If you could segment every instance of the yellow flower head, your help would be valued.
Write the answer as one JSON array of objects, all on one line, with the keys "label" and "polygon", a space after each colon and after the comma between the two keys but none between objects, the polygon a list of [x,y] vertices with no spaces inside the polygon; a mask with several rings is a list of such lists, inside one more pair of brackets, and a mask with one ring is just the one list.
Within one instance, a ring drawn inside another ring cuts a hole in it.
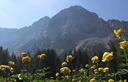
[{"label": "yellow flower head", "polygon": [[66,61],[69,62],[73,60],[73,56],[72,55],[68,55],[66,58]]},{"label": "yellow flower head", "polygon": [[121,42],[120,41],[119,45],[121,49],[125,49],[128,48],[128,41],[126,40],[125,40]]},{"label": "yellow flower head", "polygon": [[94,69],[96,68],[96,65],[93,65],[89,68]]},{"label": "yellow flower head", "polygon": [[127,82],[126,78],[124,81],[125,82]]},{"label": "yellow flower head", "polygon": [[106,68],[103,68],[103,72],[105,73],[109,72],[109,68],[108,67],[104,67]]},{"label": "yellow flower head", "polygon": [[88,63],[87,65],[86,63],[85,68],[89,68],[90,67]]},{"label": "yellow flower head", "polygon": [[85,71],[82,67],[79,71],[80,73],[84,73]]},{"label": "yellow flower head", "polygon": [[15,62],[13,61],[9,61],[8,64],[10,66],[14,66],[15,64]]},{"label": "yellow flower head", "polygon": [[29,64],[31,62],[31,58],[28,56],[24,57],[22,57],[22,63],[27,64]]},{"label": "yellow flower head", "polygon": [[109,79],[108,82],[114,82],[114,80],[113,79]]},{"label": "yellow flower head", "polygon": [[11,67],[10,70],[12,73],[14,70],[14,68]]},{"label": "yellow flower head", "polygon": [[71,71],[70,68],[66,67],[62,67],[61,69],[60,67],[60,73],[64,75],[66,75],[70,74]]},{"label": "yellow flower head", "polygon": [[102,62],[111,61],[113,58],[113,52],[106,52],[103,54],[102,61]]},{"label": "yellow flower head", "polygon": [[40,54],[42,55],[38,55],[37,58],[40,60],[44,60],[46,58],[46,54]]},{"label": "yellow flower head", "polygon": [[3,71],[9,72],[12,71],[12,67],[11,67],[7,65],[0,65],[0,70]]},{"label": "yellow flower head", "polygon": [[91,81],[89,82],[95,82],[95,78],[93,78],[89,80]]},{"label": "yellow flower head", "polygon": [[74,79],[73,77],[72,82],[77,82],[77,79]]},{"label": "yellow flower head", "polygon": [[99,58],[97,57],[99,56],[95,56],[91,58],[92,63],[97,63]]},{"label": "yellow flower head", "polygon": [[115,29],[114,32],[115,36],[118,38],[119,38],[123,35],[125,31],[121,28],[117,28],[119,29]]},{"label": "yellow flower head", "polygon": [[61,65],[61,67],[65,67],[68,66],[67,62],[63,62]]},{"label": "yellow flower head", "polygon": [[98,68],[99,73],[100,72],[103,72],[103,69],[105,68],[102,67]]},{"label": "yellow flower head", "polygon": [[98,74],[98,70],[96,69],[94,69],[94,73],[97,74]]},{"label": "yellow flower head", "polygon": [[59,77],[60,74],[58,72],[54,75],[57,77]]}]

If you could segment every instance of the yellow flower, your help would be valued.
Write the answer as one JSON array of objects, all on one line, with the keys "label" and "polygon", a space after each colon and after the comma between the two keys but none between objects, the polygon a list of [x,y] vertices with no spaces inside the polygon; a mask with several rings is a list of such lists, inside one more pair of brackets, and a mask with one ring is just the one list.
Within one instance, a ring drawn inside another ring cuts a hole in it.
[{"label": "yellow flower", "polygon": [[64,75],[66,75],[70,74],[71,71],[70,68],[66,67],[62,67],[60,70],[60,73]]},{"label": "yellow flower", "polygon": [[96,67],[96,65],[92,65],[91,68],[91,69],[95,69]]},{"label": "yellow flower", "polygon": [[0,70],[2,71],[11,72],[13,68],[7,65],[0,65]]},{"label": "yellow flower", "polygon": [[14,68],[11,67],[10,70],[12,73],[14,70]]},{"label": "yellow flower", "polygon": [[97,57],[99,56],[95,56],[91,58],[92,63],[97,63],[99,58]]},{"label": "yellow flower", "polygon": [[89,80],[91,81],[89,82],[95,82],[95,78],[93,78]]},{"label": "yellow flower", "polygon": [[103,71],[104,73],[109,72],[109,68],[108,67],[104,67],[106,68],[103,68]]},{"label": "yellow flower", "polygon": [[72,82],[77,82],[77,79],[72,79]]},{"label": "yellow flower", "polygon": [[68,66],[67,62],[63,62],[61,65],[61,67],[65,67]]},{"label": "yellow flower", "polygon": [[106,52],[103,54],[102,61],[102,62],[111,61],[113,58],[113,52]]},{"label": "yellow flower", "polygon": [[22,57],[22,63],[27,64],[29,64],[31,62],[31,58],[28,56],[24,57]]},{"label": "yellow flower", "polygon": [[1,71],[5,71],[9,69],[10,71],[10,66],[6,65],[0,65],[0,69]]},{"label": "yellow flower", "polygon": [[121,49],[125,49],[128,48],[128,41],[126,40],[122,41],[119,43]]},{"label": "yellow flower", "polygon": [[124,82],[121,80],[119,80],[119,82]]},{"label": "yellow flower", "polygon": [[105,68],[102,67],[98,68],[99,73],[100,72],[103,72],[103,69]]},{"label": "yellow flower", "polygon": [[60,74],[58,72],[54,75],[57,77],[59,77]]},{"label": "yellow flower", "polygon": [[114,80],[113,79],[109,79],[108,82],[114,82]]},{"label": "yellow flower", "polygon": [[88,63],[87,65],[86,63],[85,68],[89,68],[90,67]]},{"label": "yellow flower", "polygon": [[84,73],[85,71],[82,67],[79,71],[80,73]]},{"label": "yellow flower", "polygon": [[68,55],[66,58],[66,61],[69,62],[73,60],[73,56],[72,55]]},{"label": "yellow flower", "polygon": [[127,82],[126,78],[124,81],[125,82]]},{"label": "yellow flower", "polygon": [[46,58],[46,54],[40,54],[42,55],[38,55],[37,58],[40,60],[44,60]]},{"label": "yellow flower", "polygon": [[10,66],[14,66],[15,64],[15,62],[13,61],[9,61],[8,64]]},{"label": "yellow flower", "polygon": [[119,29],[115,29],[114,32],[115,36],[118,38],[119,38],[123,35],[125,31],[121,28],[117,28]]},{"label": "yellow flower", "polygon": [[98,74],[98,70],[96,69],[94,69],[94,73],[97,74]]}]

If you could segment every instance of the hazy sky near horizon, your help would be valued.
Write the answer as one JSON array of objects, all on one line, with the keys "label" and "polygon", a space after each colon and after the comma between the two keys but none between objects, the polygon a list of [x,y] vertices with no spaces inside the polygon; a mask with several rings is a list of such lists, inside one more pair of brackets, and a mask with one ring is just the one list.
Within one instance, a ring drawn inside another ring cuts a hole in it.
[{"label": "hazy sky near horizon", "polygon": [[111,19],[125,20],[128,21],[128,0],[0,0],[0,27],[5,28],[20,28],[22,27],[31,25],[34,22],[38,20],[42,17],[47,16],[51,17],[53,16],[61,10],[65,8],[67,8],[74,5],[78,5],[82,6],[86,9],[93,12],[97,13],[99,17],[100,17],[106,20]]}]

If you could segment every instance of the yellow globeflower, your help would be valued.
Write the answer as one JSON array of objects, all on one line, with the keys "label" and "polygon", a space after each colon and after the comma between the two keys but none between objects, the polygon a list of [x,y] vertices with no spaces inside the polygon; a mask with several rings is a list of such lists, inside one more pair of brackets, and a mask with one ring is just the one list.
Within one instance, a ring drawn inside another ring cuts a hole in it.
[{"label": "yellow globeflower", "polygon": [[66,58],[66,61],[69,62],[73,60],[73,56],[72,55],[68,55]]},{"label": "yellow globeflower", "polygon": [[96,69],[94,69],[94,73],[97,74],[98,74],[98,70]]},{"label": "yellow globeflower", "polygon": [[119,38],[123,35],[125,31],[121,28],[117,28],[119,29],[115,29],[114,32],[115,36],[118,38]]},{"label": "yellow globeflower", "polygon": [[65,67],[68,66],[67,62],[63,62],[61,65],[61,67]]},{"label": "yellow globeflower", "polygon": [[14,70],[14,68],[11,67],[10,70],[12,73]]},{"label": "yellow globeflower", "polygon": [[28,56],[24,57],[22,57],[22,63],[27,64],[31,62],[31,58]]},{"label": "yellow globeflower", "polygon": [[89,80],[91,81],[89,82],[95,82],[95,78],[93,78]]},{"label": "yellow globeflower", "polygon": [[61,69],[60,67],[60,73],[64,75],[66,75],[70,74],[71,71],[70,68],[66,67],[62,67]]},{"label": "yellow globeflower", "polygon": [[123,80],[119,80],[119,82],[123,82]]},{"label": "yellow globeflower", "polygon": [[85,68],[89,68],[90,67],[88,63],[87,65],[86,63]]},{"label": "yellow globeflower", "polygon": [[114,82],[114,80],[113,79],[109,79],[108,82]]},{"label": "yellow globeflower", "polygon": [[125,49],[128,48],[128,41],[126,40],[122,41],[119,43],[119,45],[121,49]]},{"label": "yellow globeflower", "polygon": [[106,52],[103,54],[102,61],[102,62],[111,61],[113,58],[113,52]]},{"label": "yellow globeflower", "polygon": [[11,67],[7,65],[0,65],[0,70],[3,71],[10,72],[11,71]]},{"label": "yellow globeflower", "polygon": [[92,63],[97,63],[99,58],[97,57],[99,56],[95,56],[91,58]]},{"label": "yellow globeflower", "polygon": [[124,81],[125,82],[127,82],[126,78]]},{"label": "yellow globeflower", "polygon": [[77,79],[72,79],[72,82],[77,82]]},{"label": "yellow globeflower", "polygon": [[108,67],[104,67],[106,68],[103,68],[103,71],[104,73],[109,72],[109,68]]},{"label": "yellow globeflower", "polygon": [[60,74],[58,72],[54,75],[57,77],[59,77]]},{"label": "yellow globeflower", "polygon": [[93,65],[89,68],[94,69],[96,68],[96,65]]},{"label": "yellow globeflower", "polygon": [[81,73],[84,73],[85,72],[84,68],[82,68],[78,71]]},{"label": "yellow globeflower", "polygon": [[15,64],[15,62],[13,61],[9,61],[8,64],[10,66],[14,66]]},{"label": "yellow globeflower", "polygon": [[105,68],[102,67],[98,68],[99,73],[100,72],[103,72],[103,69]]},{"label": "yellow globeflower", "polygon": [[40,60],[44,60],[46,58],[46,54],[40,54],[42,55],[38,55],[37,58]]}]

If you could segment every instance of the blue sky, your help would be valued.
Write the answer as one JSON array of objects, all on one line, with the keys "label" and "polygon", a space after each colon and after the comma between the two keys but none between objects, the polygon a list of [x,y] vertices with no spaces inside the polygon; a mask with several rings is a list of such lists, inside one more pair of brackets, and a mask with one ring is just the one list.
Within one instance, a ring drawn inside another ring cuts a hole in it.
[{"label": "blue sky", "polygon": [[20,28],[22,27],[31,25],[33,22],[39,20],[41,17],[46,16],[52,17],[53,16],[57,13],[62,9],[66,8],[73,5],[80,5],[89,10],[90,11],[97,13],[99,16],[100,17],[106,20],[111,19],[125,20],[128,21],[128,0],[0,0],[0,27],[5,28]]}]

